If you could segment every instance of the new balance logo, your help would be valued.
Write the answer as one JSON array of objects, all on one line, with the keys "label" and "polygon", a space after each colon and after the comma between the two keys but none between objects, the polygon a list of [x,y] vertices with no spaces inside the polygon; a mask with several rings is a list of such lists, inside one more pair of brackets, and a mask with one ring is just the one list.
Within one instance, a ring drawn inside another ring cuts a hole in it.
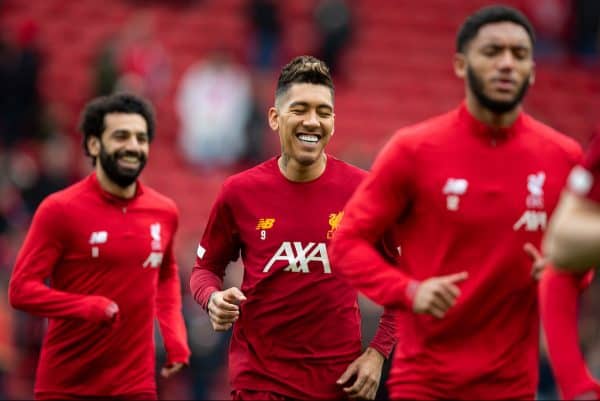
[{"label": "new balance logo", "polygon": [[287,266],[283,271],[299,273],[310,273],[308,262],[320,262],[323,267],[323,273],[331,274],[331,270],[325,243],[317,243],[311,242],[304,246],[299,242],[295,242],[284,241],[273,257],[269,261],[262,271],[265,273],[269,272],[273,265],[278,261],[282,261],[286,262]]},{"label": "new balance logo", "polygon": [[92,232],[92,233],[89,240],[89,244],[102,244],[107,242],[107,238],[108,236],[107,231],[100,231],[96,232]]},{"label": "new balance logo", "polygon": [[468,182],[466,179],[458,178],[448,178],[445,185],[441,191],[446,195],[446,204],[447,210],[453,211],[457,211],[459,208],[460,200],[460,196],[465,194],[467,190],[468,186]]},{"label": "new balance logo", "polygon": [[260,220],[259,218],[256,228],[256,230],[260,230],[271,229],[275,223],[275,219],[273,218],[261,218]]},{"label": "new balance logo", "polygon": [[447,195],[461,195],[465,194],[468,187],[468,182],[466,179],[458,178],[448,178],[448,179],[443,189],[443,193]]}]

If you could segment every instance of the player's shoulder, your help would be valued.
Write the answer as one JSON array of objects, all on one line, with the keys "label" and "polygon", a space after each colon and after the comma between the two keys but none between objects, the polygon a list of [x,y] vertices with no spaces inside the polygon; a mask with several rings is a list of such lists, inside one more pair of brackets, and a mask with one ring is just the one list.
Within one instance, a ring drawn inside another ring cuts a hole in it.
[{"label": "player's shoulder", "polygon": [[150,203],[154,208],[158,208],[170,212],[177,214],[178,210],[176,203],[173,199],[166,195],[153,188],[143,184],[143,195],[144,201]]},{"label": "player's shoulder", "polygon": [[90,176],[85,178],[68,186],[49,195],[44,199],[40,205],[45,207],[61,205],[67,205],[74,201],[78,200],[81,201],[84,196],[88,191],[89,186]]},{"label": "player's shoulder", "polygon": [[524,124],[527,128],[527,136],[536,138],[536,146],[542,144],[548,148],[552,149],[557,152],[565,154],[571,159],[577,160],[581,157],[582,149],[579,143],[572,138],[561,132],[551,127],[536,119],[530,115],[523,113]]},{"label": "player's shoulder", "polygon": [[50,218],[55,218],[64,223],[74,220],[72,216],[77,208],[71,207],[72,205],[87,201],[86,198],[89,176],[88,177],[46,196],[40,203],[36,209],[35,213],[39,216],[54,216]]},{"label": "player's shoulder", "polygon": [[456,140],[452,136],[458,129],[457,125],[459,125],[458,110],[454,109],[446,113],[434,116],[417,123],[400,128],[396,130],[380,151],[377,158],[392,161],[399,158],[404,158],[411,154],[417,154],[418,150],[431,144],[445,143],[449,141]]},{"label": "player's shoulder", "polygon": [[403,143],[416,145],[424,141],[428,141],[435,138],[438,135],[447,135],[451,128],[459,122],[458,115],[458,110],[455,109],[439,115],[433,116],[419,122],[400,128],[393,133],[392,141],[402,141]]},{"label": "player's shoulder", "polygon": [[361,179],[368,175],[367,171],[350,163],[343,160],[339,159],[333,155],[327,154],[327,166],[326,168],[331,170],[335,175],[339,175],[343,177]]},{"label": "player's shoulder", "polygon": [[225,179],[222,186],[222,190],[226,192],[239,191],[257,187],[273,181],[277,177],[278,169],[276,156],[257,165],[232,175]]}]

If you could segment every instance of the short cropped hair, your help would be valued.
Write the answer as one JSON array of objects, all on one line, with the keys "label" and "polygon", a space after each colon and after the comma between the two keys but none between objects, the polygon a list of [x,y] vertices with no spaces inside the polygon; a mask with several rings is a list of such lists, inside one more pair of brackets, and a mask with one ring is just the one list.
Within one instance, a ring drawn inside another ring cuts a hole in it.
[{"label": "short cropped hair", "polygon": [[147,125],[149,142],[153,140],[155,129],[155,120],[153,108],[149,102],[138,96],[127,93],[117,93],[106,96],[97,97],[87,103],[82,113],[79,126],[80,130],[83,134],[83,147],[86,155],[91,156],[87,147],[87,141],[92,136],[100,138],[105,129],[105,115],[112,113],[140,114],[145,120]]},{"label": "short cropped hair", "polygon": [[310,84],[323,85],[329,88],[333,99],[334,93],[334,85],[329,68],[326,63],[314,57],[303,55],[295,58],[282,68],[278,81],[275,96],[276,102],[294,83],[306,83]]},{"label": "short cropped hair", "polygon": [[464,53],[468,44],[476,37],[481,27],[490,24],[500,22],[511,22],[521,26],[526,30],[531,40],[533,46],[535,43],[535,32],[530,22],[525,15],[515,8],[501,5],[492,5],[480,9],[466,19],[458,31],[456,39],[456,51],[459,53]]}]

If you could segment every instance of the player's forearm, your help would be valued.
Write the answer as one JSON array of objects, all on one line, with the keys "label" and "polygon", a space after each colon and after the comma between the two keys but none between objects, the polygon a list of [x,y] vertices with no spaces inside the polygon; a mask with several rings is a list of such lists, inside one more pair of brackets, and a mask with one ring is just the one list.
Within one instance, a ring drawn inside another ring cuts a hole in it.
[{"label": "player's forearm", "polygon": [[412,308],[414,293],[418,283],[384,260],[377,250],[374,245],[348,231],[339,231],[334,238],[329,249],[332,263],[340,274],[348,279],[352,285],[369,298],[379,304],[391,308]]},{"label": "player's forearm", "polygon": [[159,326],[167,353],[167,363],[170,364],[177,362],[188,364],[190,352],[187,342],[187,334],[182,311],[181,288],[179,276],[176,265],[172,265],[166,272],[161,274],[158,284],[156,306]]},{"label": "player's forearm", "polygon": [[546,338],[549,357],[554,374],[564,399],[571,399],[575,396],[595,387],[595,384],[587,368],[579,346],[577,328],[577,306],[580,293],[579,277],[574,275],[562,273],[551,269],[546,271],[541,280],[539,289],[540,295],[540,310]]},{"label": "player's forearm", "polygon": [[395,312],[386,308],[381,317],[374,337],[370,344],[370,347],[376,350],[380,353],[387,359],[390,355],[397,341],[397,320],[395,314]]},{"label": "player's forearm", "polygon": [[89,321],[100,321],[107,320],[106,309],[112,301],[104,296],[74,294],[56,290],[50,288],[43,283],[35,280],[18,279],[16,280],[11,280],[9,288],[9,301],[13,307],[39,316],[51,318],[81,319]]},{"label": "player's forearm", "polygon": [[600,248],[598,244],[600,240],[600,207],[586,200],[567,192],[562,196],[560,205],[551,219],[543,244],[543,250],[554,265],[561,269],[576,271],[586,270],[590,267],[600,264]]},{"label": "player's forearm", "polygon": [[559,268],[568,271],[585,271],[591,266],[597,266],[600,262],[600,248],[598,244],[600,241],[600,218],[594,219],[574,216],[564,220],[551,232],[549,232],[544,242],[544,251],[552,263]]},{"label": "player's forearm", "polygon": [[220,291],[222,287],[222,278],[210,270],[195,266],[190,277],[190,287],[193,298],[204,310],[207,310],[209,300],[212,293],[216,291]]}]

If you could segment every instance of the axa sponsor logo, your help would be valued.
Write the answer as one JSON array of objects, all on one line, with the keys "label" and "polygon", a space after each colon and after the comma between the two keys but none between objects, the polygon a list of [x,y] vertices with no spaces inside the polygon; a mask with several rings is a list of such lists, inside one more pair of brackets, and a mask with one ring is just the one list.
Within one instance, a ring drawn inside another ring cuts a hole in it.
[{"label": "axa sponsor logo", "polygon": [[460,196],[464,195],[467,190],[469,185],[467,180],[463,178],[448,178],[442,190],[443,194],[446,195],[446,206],[447,210],[453,211],[457,211],[459,209],[460,201]]},{"label": "axa sponsor logo", "polygon": [[311,242],[304,244],[298,241],[284,241],[263,269],[263,273],[268,273],[276,262],[285,262],[286,266],[283,271],[298,273],[310,273],[309,262],[317,262],[321,264],[323,273],[327,274],[331,274],[331,269],[325,243],[319,243]]},{"label": "axa sponsor logo", "polygon": [[143,265],[144,268],[150,267],[153,268],[157,268],[162,265],[163,257],[163,253],[161,252],[151,252],[144,262]]},{"label": "axa sponsor logo", "polygon": [[523,228],[527,231],[532,231],[545,230],[547,223],[547,213],[544,211],[530,210],[526,210],[520,217],[518,221],[513,225],[513,229],[517,231]]}]

